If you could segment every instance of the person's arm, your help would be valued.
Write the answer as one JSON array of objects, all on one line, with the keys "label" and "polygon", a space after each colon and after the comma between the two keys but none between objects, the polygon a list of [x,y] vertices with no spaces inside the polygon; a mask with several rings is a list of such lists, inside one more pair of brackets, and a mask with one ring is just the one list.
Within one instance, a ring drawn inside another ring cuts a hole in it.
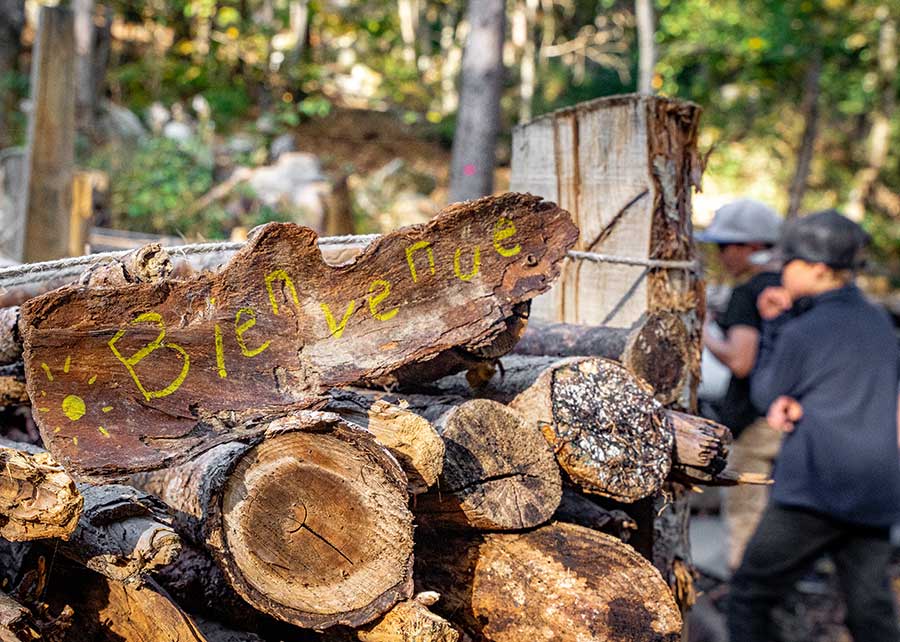
[{"label": "person's arm", "polygon": [[720,339],[704,328],[703,337],[704,343],[713,355],[727,367],[737,378],[746,378],[752,370],[756,360],[759,341],[759,332],[755,327],[744,325],[736,325],[729,329],[724,339]]},{"label": "person's arm", "polygon": [[787,313],[791,306],[791,301],[782,288],[768,288],[759,296],[759,308],[763,321],[756,366],[751,377],[751,402],[761,413],[768,413],[773,403],[782,396],[792,396],[799,381],[798,373],[802,370],[800,345],[803,339],[799,336],[782,337],[785,326],[793,317]]}]

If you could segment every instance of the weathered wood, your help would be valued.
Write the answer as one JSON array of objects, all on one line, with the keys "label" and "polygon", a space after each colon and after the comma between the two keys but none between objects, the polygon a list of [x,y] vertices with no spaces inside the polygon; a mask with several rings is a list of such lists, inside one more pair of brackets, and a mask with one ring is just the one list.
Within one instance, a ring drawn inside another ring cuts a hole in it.
[{"label": "weathered wood", "polygon": [[150,243],[135,249],[121,257],[103,262],[96,263],[85,270],[79,279],[79,284],[90,287],[111,287],[122,286],[134,283],[160,283],[172,275],[174,268],[170,255],[159,243]]},{"label": "weathered wood", "polygon": [[323,262],[314,231],[289,224],[267,224],[218,272],[172,283],[127,285],[115,288],[66,287],[22,304],[20,326],[30,396],[48,410],[35,413],[47,448],[71,470],[86,476],[117,475],[122,469],[149,470],[184,460],[237,436],[233,431],[216,432],[210,419],[215,413],[247,405],[312,405],[330,387],[362,381],[387,382],[402,367],[417,361],[441,362],[441,354],[456,351],[477,352],[508,331],[507,319],[516,315],[516,306],[548,288],[577,233],[566,212],[530,195],[507,194],[449,206],[428,224],[402,229],[372,242],[352,263],[334,267]]},{"label": "weathered wood", "polygon": [[373,433],[377,440],[395,456],[407,475],[410,493],[421,494],[435,484],[442,470],[445,450],[444,442],[429,421],[399,405],[392,404],[382,399],[377,399],[344,389],[333,389],[329,394],[329,400],[326,409],[339,415],[347,421],[361,426]]},{"label": "weathered wood", "polygon": [[[477,394],[506,402],[526,420],[539,426],[554,452],[558,463],[573,482],[586,491],[628,502],[650,495],[660,487],[671,469],[674,438],[672,427],[661,406],[653,399],[647,386],[620,364],[611,360],[589,357],[575,357],[566,359],[512,355],[501,360],[501,373],[477,390]],[[466,392],[467,385],[458,375],[436,383],[438,390],[458,394]]]},{"label": "weathered wood", "polygon": [[562,323],[552,324],[530,324],[513,351],[518,354],[566,357],[573,356],[597,356],[618,360],[635,374],[652,386],[655,398],[663,404],[671,403],[678,399],[690,375],[692,357],[686,327],[679,316],[668,312],[656,312],[642,317],[631,329],[602,326],[586,326]]},{"label": "weathered wood", "polygon": [[629,546],[611,536],[571,524],[556,523],[522,534],[490,534],[479,537],[443,536],[433,539],[421,538],[416,549],[416,581],[441,593],[442,597],[434,609],[459,624],[477,639],[493,642],[514,642],[543,639],[565,642],[586,641],[673,642],[679,639],[681,619],[671,594],[657,571]]},{"label": "weathered wood", "polygon": [[[692,259],[690,204],[692,186],[699,184],[702,166],[696,145],[700,108],[694,104],[661,97],[630,95],[594,100],[548,114],[513,129],[511,189],[537,194],[555,201],[571,212],[582,233],[577,249],[637,259]],[[692,298],[694,276],[683,290],[676,270],[595,263],[580,261],[567,266],[558,286],[535,303],[535,320],[629,327],[647,311],[665,310],[663,292],[671,292],[670,302],[681,301],[681,305],[667,308],[680,312],[698,305]]]},{"label": "weathered wood", "polygon": [[131,487],[115,484],[96,486],[81,484],[79,489],[84,499],[84,511],[71,538],[60,547],[62,554],[111,579],[127,583],[141,583],[152,570],[170,564],[179,554],[181,547],[180,538],[171,526],[171,520],[165,512],[165,508],[159,501]]},{"label": "weathered wood", "polygon": [[0,536],[9,540],[24,541],[54,537],[68,538],[75,529],[82,511],[83,500],[73,480],[48,452],[31,454],[21,450],[0,446],[0,513]]},{"label": "weathered wood", "polygon": [[414,509],[418,522],[434,527],[472,528],[482,530],[510,530],[534,527],[548,520],[559,504],[561,493],[560,474],[551,450],[536,426],[527,422],[503,405],[489,400],[474,400],[457,397],[436,397],[424,395],[394,395],[359,391],[397,403],[405,403],[410,410],[430,420],[446,445],[443,466],[436,488],[415,498]]},{"label": "weathered wood", "polygon": [[72,177],[74,169],[75,125],[75,68],[74,17],[70,9],[60,6],[41,6],[38,29],[32,60],[31,93],[33,106],[29,118],[26,169],[27,200],[26,204],[25,259],[30,262],[50,260],[67,256],[69,252],[69,221],[72,204]]},{"label": "weathered wood", "polygon": [[71,605],[74,610],[73,625],[66,637],[66,642],[147,642],[151,641],[184,642],[209,642],[198,626],[161,588],[151,583],[140,585],[120,583],[73,564],[65,570],[65,583],[59,580],[48,582],[47,602],[57,609],[63,604]]},{"label": "weathered wood", "polygon": [[28,396],[25,378],[24,365],[20,362],[0,366],[0,406],[12,406],[27,405],[31,402]]},{"label": "weathered wood", "polygon": [[684,474],[697,480],[698,483],[703,483],[704,478],[714,478],[725,469],[732,438],[730,430],[726,427],[710,420],[676,411],[668,411],[675,433],[675,454],[672,462]]},{"label": "weathered wood", "polygon": [[10,596],[0,590],[0,642],[33,642],[41,640],[41,636],[30,610],[18,603]]},{"label": "weathered wood", "polygon": [[375,618],[412,592],[412,517],[407,507],[406,480],[398,464],[370,434],[345,422],[333,414],[302,411],[283,416],[263,415],[247,419],[267,432],[256,445],[234,442],[223,444],[176,468],[137,475],[134,482],[175,509],[177,529],[208,549],[236,592],[256,609],[298,626],[319,628],[340,624],[356,626]]},{"label": "weathered wood", "polygon": [[608,509],[599,505],[570,485],[564,484],[562,497],[559,507],[553,516],[553,520],[574,524],[609,534],[616,537],[624,542],[628,541],[632,532],[637,529],[637,524],[627,513],[619,509]]},{"label": "weathered wood", "polygon": [[17,362],[21,359],[22,353],[22,344],[17,327],[19,315],[19,307],[0,308],[0,365],[4,365]]},{"label": "weathered wood", "polygon": [[357,630],[358,639],[362,642],[458,642],[460,635],[447,620],[428,609],[438,601],[439,595],[433,592],[421,592],[412,599],[401,602],[396,605],[377,622]]}]

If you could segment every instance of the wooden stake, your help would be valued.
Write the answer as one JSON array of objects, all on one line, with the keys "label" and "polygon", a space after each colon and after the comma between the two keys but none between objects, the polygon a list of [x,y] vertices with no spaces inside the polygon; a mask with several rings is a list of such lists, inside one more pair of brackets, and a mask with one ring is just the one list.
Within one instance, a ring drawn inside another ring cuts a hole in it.
[{"label": "wooden stake", "polygon": [[70,214],[72,210],[72,179],[74,163],[75,116],[75,64],[74,15],[68,7],[43,5],[40,9],[38,32],[34,48],[31,81],[32,109],[29,119],[26,171],[27,191],[25,245],[25,259],[29,262],[57,259],[70,254]]}]

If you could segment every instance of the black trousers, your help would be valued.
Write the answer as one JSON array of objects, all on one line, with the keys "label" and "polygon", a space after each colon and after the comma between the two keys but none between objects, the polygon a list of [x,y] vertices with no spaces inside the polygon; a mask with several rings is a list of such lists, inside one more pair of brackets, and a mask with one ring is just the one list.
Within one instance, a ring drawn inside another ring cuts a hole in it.
[{"label": "black trousers", "polygon": [[732,578],[728,610],[728,625],[731,642],[772,642],[778,640],[770,611],[804,574],[813,562],[824,553],[830,554],[837,568],[838,577],[847,602],[848,611],[846,624],[855,642],[900,642],[900,632],[894,606],[894,599],[888,583],[887,568],[891,551],[887,529],[868,528],[839,521],[817,513],[770,503],[748,545],[741,565]]}]

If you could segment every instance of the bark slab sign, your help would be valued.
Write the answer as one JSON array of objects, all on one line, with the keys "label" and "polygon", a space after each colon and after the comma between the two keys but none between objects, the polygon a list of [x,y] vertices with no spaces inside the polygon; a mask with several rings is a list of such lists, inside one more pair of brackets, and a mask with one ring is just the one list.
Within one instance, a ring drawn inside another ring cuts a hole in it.
[{"label": "bark slab sign", "polygon": [[387,382],[397,370],[452,350],[479,351],[503,333],[515,306],[548,289],[578,233],[567,212],[535,196],[510,193],[449,206],[428,224],[403,228],[374,242],[352,262],[336,267],[324,263],[314,231],[291,224],[268,223],[220,272],[180,281],[101,288],[70,286],[31,300],[22,305],[20,321],[29,394],[46,446],[67,468],[89,478],[162,467],[188,458],[236,435],[222,414],[249,405],[314,407],[329,387],[358,382]]}]

